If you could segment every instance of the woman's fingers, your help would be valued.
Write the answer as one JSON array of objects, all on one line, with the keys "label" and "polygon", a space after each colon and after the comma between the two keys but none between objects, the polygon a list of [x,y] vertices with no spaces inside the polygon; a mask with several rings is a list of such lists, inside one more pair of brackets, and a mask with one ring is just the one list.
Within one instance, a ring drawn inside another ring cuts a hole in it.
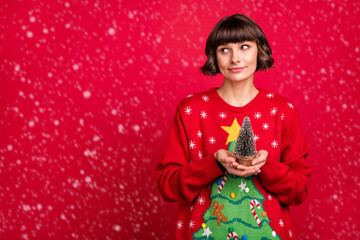
[{"label": "woman's fingers", "polygon": [[265,154],[261,154],[259,155],[255,158],[252,160],[251,164],[252,166],[259,165],[260,165],[266,162],[266,158]]},{"label": "woman's fingers", "polygon": [[230,165],[231,167],[231,174],[243,177],[245,177],[259,173],[259,168],[255,166],[249,167],[241,165],[235,162],[234,162]]},{"label": "woman's fingers", "polygon": [[235,159],[232,154],[223,153],[218,157],[218,161],[222,163],[231,163],[235,161]]},{"label": "woman's fingers", "polygon": [[258,152],[256,157],[255,158],[252,162],[252,166],[247,166],[241,165],[236,162],[236,157],[234,153],[224,151],[220,153],[218,157],[218,161],[226,168],[229,173],[235,175],[243,177],[246,177],[260,173],[260,169],[264,164],[266,161],[266,157],[264,153],[262,152]]},{"label": "woman's fingers", "polygon": [[253,166],[248,166],[250,167],[242,165],[241,165],[235,162],[234,164],[233,162],[233,166],[237,169],[243,171],[248,171],[253,170],[256,168]]},{"label": "woman's fingers", "polygon": [[240,170],[235,170],[234,174],[242,177],[247,177],[252,175],[256,175],[257,173],[258,172],[254,169],[250,169],[242,171]]},{"label": "woman's fingers", "polygon": [[263,158],[255,158],[251,163],[252,167],[253,166],[257,165],[265,161],[265,159]]},{"label": "woman's fingers", "polygon": [[230,163],[235,162],[235,159],[231,157],[224,157],[226,158],[222,158],[218,160],[222,163],[227,163],[232,164]]},{"label": "woman's fingers", "polygon": [[236,162],[234,161],[236,160],[232,157],[227,157],[226,159],[228,163]]}]

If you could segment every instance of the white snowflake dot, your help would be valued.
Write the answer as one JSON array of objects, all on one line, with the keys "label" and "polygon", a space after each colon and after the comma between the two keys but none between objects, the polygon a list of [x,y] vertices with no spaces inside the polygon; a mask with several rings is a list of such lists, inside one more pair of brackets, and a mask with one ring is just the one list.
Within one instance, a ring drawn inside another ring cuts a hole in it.
[{"label": "white snowflake dot", "polygon": [[73,70],[77,71],[79,69],[79,65],[77,64],[73,64],[72,68],[73,66]]},{"label": "white snowflake dot", "polygon": [[278,142],[275,140],[274,139],[271,143],[271,145],[273,148],[277,148],[278,146]]},{"label": "white snowflake dot", "polygon": [[219,112],[219,116],[221,119],[225,119],[227,117],[226,113],[222,112],[220,114]]},{"label": "white snowflake dot", "polygon": [[29,121],[28,125],[30,126],[28,127],[34,127],[35,124],[34,121]]},{"label": "white snowflake dot", "polygon": [[183,225],[182,221],[178,221],[177,224],[177,228],[180,229],[184,226]]},{"label": "white snowflake dot", "polygon": [[90,183],[91,181],[91,177],[87,176],[85,178],[85,182]]},{"label": "white snowflake dot", "polygon": [[15,73],[16,72],[20,71],[20,65],[18,64],[16,64],[14,68]]},{"label": "white snowflake dot", "polygon": [[192,219],[189,223],[189,228],[193,228],[195,225],[195,223]]},{"label": "white snowflake dot", "polygon": [[33,33],[31,31],[27,31],[26,35],[27,35],[28,38],[32,38],[33,37]]},{"label": "white snowflake dot", "polygon": [[86,100],[87,99],[91,97],[91,92],[87,90],[83,92],[83,96]]},{"label": "white snowflake dot", "polygon": [[285,116],[285,114],[283,112],[281,115],[281,120],[284,120]]},{"label": "white snowflake dot", "polygon": [[274,96],[274,94],[272,93],[267,93],[266,97],[269,98],[273,98]]},{"label": "white snowflake dot", "polygon": [[254,115],[255,120],[256,119],[260,119],[262,115],[261,114],[260,112],[256,112]]},{"label": "white snowflake dot", "polygon": [[185,113],[188,115],[190,115],[192,111],[191,107],[187,106],[185,108]]},{"label": "white snowflake dot", "polygon": [[284,227],[284,222],[281,218],[279,221],[279,225],[282,227]]},{"label": "white snowflake dot", "polygon": [[206,119],[207,117],[207,113],[205,111],[201,111],[200,116],[202,117],[200,118]]},{"label": "white snowflake dot", "polygon": [[205,95],[204,96],[203,94],[202,99],[204,102],[208,102],[209,101],[209,97]]},{"label": "white snowflake dot", "polygon": [[214,144],[215,144],[216,140],[214,137],[210,137],[209,139],[209,143]]},{"label": "white snowflake dot", "polygon": [[136,132],[138,132],[140,130],[140,126],[136,124],[132,126],[133,130]]},{"label": "white snowflake dot", "polygon": [[113,227],[113,231],[114,230],[118,232],[121,230],[121,226],[117,225],[114,225]]},{"label": "white snowflake dot", "polygon": [[125,128],[124,125],[120,124],[118,124],[118,132],[122,134],[126,133],[125,132]]},{"label": "white snowflake dot", "polygon": [[203,197],[199,197],[201,198],[198,198],[197,202],[201,205],[203,205],[205,202],[205,198]]},{"label": "white snowflake dot", "polygon": [[269,128],[269,125],[266,123],[265,122],[262,126],[263,129],[266,130]]},{"label": "white snowflake dot", "polygon": [[114,35],[115,33],[115,29],[113,28],[109,28],[108,31],[109,35]]},{"label": "white snowflake dot", "polygon": [[196,143],[194,141],[190,141],[189,144],[189,148],[191,149],[195,149],[196,147]]},{"label": "white snowflake dot", "polygon": [[37,206],[36,206],[39,211],[43,210],[42,209],[42,205],[39,203],[38,202]]},{"label": "white snowflake dot", "polygon": [[277,107],[276,109],[275,107],[271,109],[270,113],[272,116],[276,115],[277,111]]}]

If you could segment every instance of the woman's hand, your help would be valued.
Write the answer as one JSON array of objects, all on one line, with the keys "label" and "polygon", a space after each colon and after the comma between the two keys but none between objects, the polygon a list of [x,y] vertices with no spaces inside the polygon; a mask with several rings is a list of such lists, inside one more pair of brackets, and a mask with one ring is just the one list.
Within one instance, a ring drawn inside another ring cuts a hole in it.
[{"label": "woman's hand", "polygon": [[265,150],[259,150],[257,153],[256,157],[252,160],[251,165],[258,168],[259,170],[258,174],[260,172],[260,168],[265,164],[268,156],[268,152]]},{"label": "woman's hand", "polygon": [[[256,163],[252,166],[248,166],[250,167],[244,166],[239,164],[235,161],[236,157],[234,153],[223,149],[219,149],[214,155],[215,159],[226,169],[228,173],[242,177],[247,177],[249,176],[258,174],[260,171],[260,167],[264,165],[267,157],[267,151],[263,150],[258,151],[265,151],[266,153],[266,158],[264,152],[258,153],[256,158],[253,159],[252,163]],[[265,161],[264,159],[265,156]]]}]

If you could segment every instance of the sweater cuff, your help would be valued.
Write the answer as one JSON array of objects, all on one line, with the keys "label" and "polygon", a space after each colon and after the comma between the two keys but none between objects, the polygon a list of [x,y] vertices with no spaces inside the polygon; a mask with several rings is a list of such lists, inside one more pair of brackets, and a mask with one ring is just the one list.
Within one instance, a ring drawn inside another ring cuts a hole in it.
[{"label": "sweater cuff", "polygon": [[219,162],[215,160],[221,171],[224,173],[226,172],[226,168]]},{"label": "sweater cuff", "polygon": [[223,175],[224,173],[224,171],[222,171],[218,163],[213,155],[211,155],[209,156],[204,158],[199,161],[193,162],[196,164],[202,165],[204,169],[200,172],[198,173],[200,178],[202,178],[206,183],[207,184],[211,182],[216,178]]},{"label": "sweater cuff", "polygon": [[281,167],[278,163],[270,161],[266,161],[266,163],[261,167],[261,171],[258,175],[263,182],[271,183],[272,182],[276,179],[277,179],[280,171],[281,171]]}]

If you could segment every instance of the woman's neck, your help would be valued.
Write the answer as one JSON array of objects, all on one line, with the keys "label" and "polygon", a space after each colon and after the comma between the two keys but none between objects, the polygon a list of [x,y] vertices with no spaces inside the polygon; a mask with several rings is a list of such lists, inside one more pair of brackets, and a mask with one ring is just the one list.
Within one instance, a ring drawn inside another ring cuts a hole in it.
[{"label": "woman's neck", "polygon": [[233,83],[226,81],[224,81],[223,85],[219,88],[217,90],[218,93],[222,99],[230,105],[237,107],[242,107],[246,105],[258,94],[259,90],[256,89],[253,83],[254,82],[249,83],[243,82],[245,83]]}]

